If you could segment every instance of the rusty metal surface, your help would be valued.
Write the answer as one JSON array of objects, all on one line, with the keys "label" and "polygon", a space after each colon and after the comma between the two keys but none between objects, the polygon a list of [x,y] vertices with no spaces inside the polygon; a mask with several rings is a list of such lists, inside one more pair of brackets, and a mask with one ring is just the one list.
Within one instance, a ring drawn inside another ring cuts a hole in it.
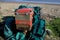
[{"label": "rusty metal surface", "polygon": [[15,25],[18,27],[15,27],[19,30],[30,30],[30,29],[29,25],[19,24]]},{"label": "rusty metal surface", "polygon": [[17,20],[29,20],[30,22],[30,15],[16,15],[15,18]]}]

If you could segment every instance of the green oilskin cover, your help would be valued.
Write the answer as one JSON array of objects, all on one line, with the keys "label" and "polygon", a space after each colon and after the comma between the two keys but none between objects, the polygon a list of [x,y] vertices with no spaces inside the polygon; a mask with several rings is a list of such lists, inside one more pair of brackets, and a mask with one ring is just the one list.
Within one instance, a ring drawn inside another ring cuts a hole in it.
[{"label": "green oilskin cover", "polygon": [[[4,26],[4,35],[5,35],[5,40],[44,40],[44,34],[45,34],[45,21],[42,20],[40,19],[39,10],[36,10],[39,9],[39,7],[32,7],[34,9],[34,16],[33,17],[35,18],[33,19],[33,27],[32,27],[32,30],[29,33],[27,33],[27,35],[23,34],[23,32],[21,32],[15,29],[14,31],[13,28],[15,28],[15,26],[12,25],[12,22],[15,20],[13,17],[9,17],[5,20],[5,26]],[[20,8],[26,8],[27,6],[19,6],[19,8],[18,9],[20,9]],[[12,28],[12,27],[14,27]],[[36,8],[36,9],[35,9]],[[16,10],[15,10],[16,11]],[[16,32],[15,31],[16,31]],[[15,33],[14,32],[15,32]]]}]

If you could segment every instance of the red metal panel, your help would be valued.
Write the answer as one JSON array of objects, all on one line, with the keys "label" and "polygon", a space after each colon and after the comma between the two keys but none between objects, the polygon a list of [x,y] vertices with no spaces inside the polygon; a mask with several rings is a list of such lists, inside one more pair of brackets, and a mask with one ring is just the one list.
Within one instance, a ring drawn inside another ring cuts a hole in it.
[{"label": "red metal panel", "polygon": [[23,9],[18,9],[16,12],[23,14],[30,12],[31,12],[32,9],[30,8],[21,8]]},{"label": "red metal panel", "polygon": [[32,26],[32,19],[31,21],[25,20],[16,20],[15,23],[18,24],[24,24]]}]

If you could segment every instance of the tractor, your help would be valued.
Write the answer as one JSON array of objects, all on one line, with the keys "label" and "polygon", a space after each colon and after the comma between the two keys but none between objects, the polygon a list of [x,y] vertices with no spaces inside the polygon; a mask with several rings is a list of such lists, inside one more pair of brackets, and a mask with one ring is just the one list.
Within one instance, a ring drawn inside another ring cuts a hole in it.
[{"label": "tractor", "polygon": [[28,31],[26,30],[31,30],[32,26],[33,14],[34,14],[33,9],[29,8],[21,8],[23,9],[18,9],[16,12],[15,20],[16,26],[17,29],[19,30]]}]

